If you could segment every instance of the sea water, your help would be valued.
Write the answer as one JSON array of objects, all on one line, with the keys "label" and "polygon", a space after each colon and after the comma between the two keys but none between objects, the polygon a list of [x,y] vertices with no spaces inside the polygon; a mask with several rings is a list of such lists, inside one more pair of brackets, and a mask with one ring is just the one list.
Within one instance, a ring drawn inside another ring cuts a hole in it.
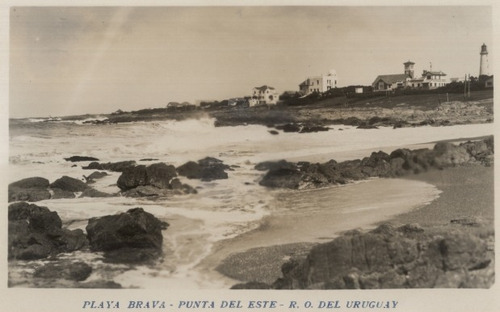
[{"label": "sea water", "polygon": [[[431,147],[434,141],[491,135],[494,127],[488,124],[441,127],[358,129],[348,126],[333,126],[330,131],[314,133],[287,133],[271,134],[267,127],[256,125],[229,127],[214,127],[214,119],[204,118],[181,121],[136,122],[116,124],[87,124],[59,121],[27,120],[15,120],[10,123],[8,183],[29,177],[40,176],[52,182],[64,175],[84,180],[92,171],[81,169],[89,162],[71,163],[63,159],[75,155],[96,157],[102,163],[134,160],[140,164],[163,162],[177,166],[209,156],[217,158],[232,167],[228,179],[208,182],[185,179],[181,180],[197,188],[197,194],[175,196],[167,199],[154,200],[122,197],[45,200],[37,203],[59,213],[65,227],[85,229],[88,218],[119,213],[134,207],[141,207],[171,225],[164,232],[164,258],[158,264],[146,266],[131,266],[105,264],[97,254],[79,252],[63,256],[87,261],[94,269],[88,281],[107,280],[116,282],[125,287],[152,288],[226,288],[237,282],[218,274],[213,270],[219,261],[229,254],[254,247],[297,242],[320,242],[331,238],[340,231],[360,227],[365,227],[400,213],[421,207],[439,196],[439,190],[424,182],[396,179],[374,179],[346,185],[312,190],[269,190],[258,184],[264,173],[253,169],[261,161],[286,159],[322,162],[332,159],[339,161],[369,156],[372,151],[382,150],[388,152],[400,147]],[[112,173],[92,185],[96,189],[110,193],[119,192],[116,181],[121,173]],[[11,279],[38,264],[19,261],[10,267]],[[29,281],[10,281],[19,286],[32,286]],[[199,265],[205,259],[212,259],[210,264]],[[214,255],[215,243],[220,247]]]}]

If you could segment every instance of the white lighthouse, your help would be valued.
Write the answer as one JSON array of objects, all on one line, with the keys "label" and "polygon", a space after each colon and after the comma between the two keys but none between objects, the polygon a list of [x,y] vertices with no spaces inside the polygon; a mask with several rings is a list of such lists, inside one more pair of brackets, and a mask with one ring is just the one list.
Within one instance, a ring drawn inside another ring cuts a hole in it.
[{"label": "white lighthouse", "polygon": [[480,59],[480,63],[479,76],[484,75],[489,75],[489,71],[488,56],[487,46],[483,43],[482,47],[481,45]]}]

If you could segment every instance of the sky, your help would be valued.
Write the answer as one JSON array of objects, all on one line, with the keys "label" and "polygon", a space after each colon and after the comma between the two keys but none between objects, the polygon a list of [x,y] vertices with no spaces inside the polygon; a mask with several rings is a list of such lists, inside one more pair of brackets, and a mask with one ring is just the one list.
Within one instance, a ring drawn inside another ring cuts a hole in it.
[{"label": "sky", "polygon": [[219,100],[250,95],[253,87],[268,85],[276,88],[278,92],[298,90],[298,85],[308,77],[328,73],[332,68],[337,72],[339,86],[370,85],[378,75],[403,73],[403,63],[409,60],[415,62],[415,74],[430,69],[443,71],[450,77],[477,76],[479,71],[479,51],[484,42],[488,47],[490,65],[493,69],[493,31],[491,6],[421,6],[417,7],[317,6],[241,6],[237,7],[10,7],[10,31],[9,116],[13,118],[75,115],[89,113],[110,113],[120,109],[124,111],[166,106],[170,101],[195,103],[201,100]]}]

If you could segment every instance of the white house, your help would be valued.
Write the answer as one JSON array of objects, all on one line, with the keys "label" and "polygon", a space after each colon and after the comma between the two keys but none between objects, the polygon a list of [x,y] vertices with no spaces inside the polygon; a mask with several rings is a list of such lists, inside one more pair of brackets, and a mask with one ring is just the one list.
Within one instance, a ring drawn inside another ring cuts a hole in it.
[{"label": "white house", "polygon": [[309,77],[299,85],[300,92],[303,94],[309,94],[314,92],[318,92],[322,93],[337,87],[338,80],[336,71],[332,69],[328,74],[323,75],[319,76]]},{"label": "white house", "polygon": [[253,106],[261,104],[276,104],[278,100],[279,96],[275,89],[275,88],[265,85],[262,86],[253,88],[251,101],[250,99],[249,103],[250,104],[248,105]]}]

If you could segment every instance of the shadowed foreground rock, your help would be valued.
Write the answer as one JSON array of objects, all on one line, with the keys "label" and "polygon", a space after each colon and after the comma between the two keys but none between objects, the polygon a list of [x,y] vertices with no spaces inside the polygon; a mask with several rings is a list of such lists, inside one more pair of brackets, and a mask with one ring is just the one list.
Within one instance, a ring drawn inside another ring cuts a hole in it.
[{"label": "shadowed foreground rock", "polygon": [[52,279],[62,279],[76,281],[84,281],[89,277],[92,272],[92,268],[87,264],[83,262],[57,261],[59,262],[48,263],[37,269],[35,271],[33,276],[37,278]]},{"label": "shadowed foreground rock", "polygon": [[455,222],[447,229],[424,229],[416,225],[405,225],[398,228],[386,223],[369,232],[350,231],[328,243],[316,245],[304,259],[293,259],[283,265],[282,270],[283,277],[277,280],[271,287],[278,289],[357,289],[398,288],[489,288],[494,282],[493,226],[476,228]]},{"label": "shadowed foreground rock", "polygon": [[151,214],[146,212],[141,208],[135,208],[129,210],[125,213],[100,217],[90,219],[86,228],[90,246],[92,251],[104,251],[107,259],[114,262],[142,262],[154,259],[161,255],[162,243],[163,241],[162,230],[167,228],[168,224],[159,220]]},{"label": "shadowed foreground rock", "polygon": [[49,256],[64,252],[70,252],[81,249],[87,246],[88,242],[85,235],[82,230],[77,229],[72,231],[62,228],[62,221],[56,212],[52,212],[47,208],[24,202],[11,204],[9,207],[8,217],[9,221],[8,226],[8,259],[15,259],[28,260],[45,258]]},{"label": "shadowed foreground rock", "polygon": [[389,154],[381,151],[373,152],[370,156],[362,159],[344,161],[339,163],[334,160],[319,164],[313,164],[305,162],[293,163],[282,161],[273,163],[267,162],[256,165],[257,170],[269,170],[260,183],[263,186],[277,188],[288,188],[293,189],[319,187],[335,184],[343,184],[353,181],[365,179],[372,177],[396,177],[414,173],[424,172],[430,169],[441,169],[449,167],[471,164],[482,164],[488,166],[492,165],[494,157],[493,151],[494,147],[492,136],[487,139],[455,145],[447,142],[437,143],[433,149],[419,149],[415,150],[403,149],[398,149]]}]

